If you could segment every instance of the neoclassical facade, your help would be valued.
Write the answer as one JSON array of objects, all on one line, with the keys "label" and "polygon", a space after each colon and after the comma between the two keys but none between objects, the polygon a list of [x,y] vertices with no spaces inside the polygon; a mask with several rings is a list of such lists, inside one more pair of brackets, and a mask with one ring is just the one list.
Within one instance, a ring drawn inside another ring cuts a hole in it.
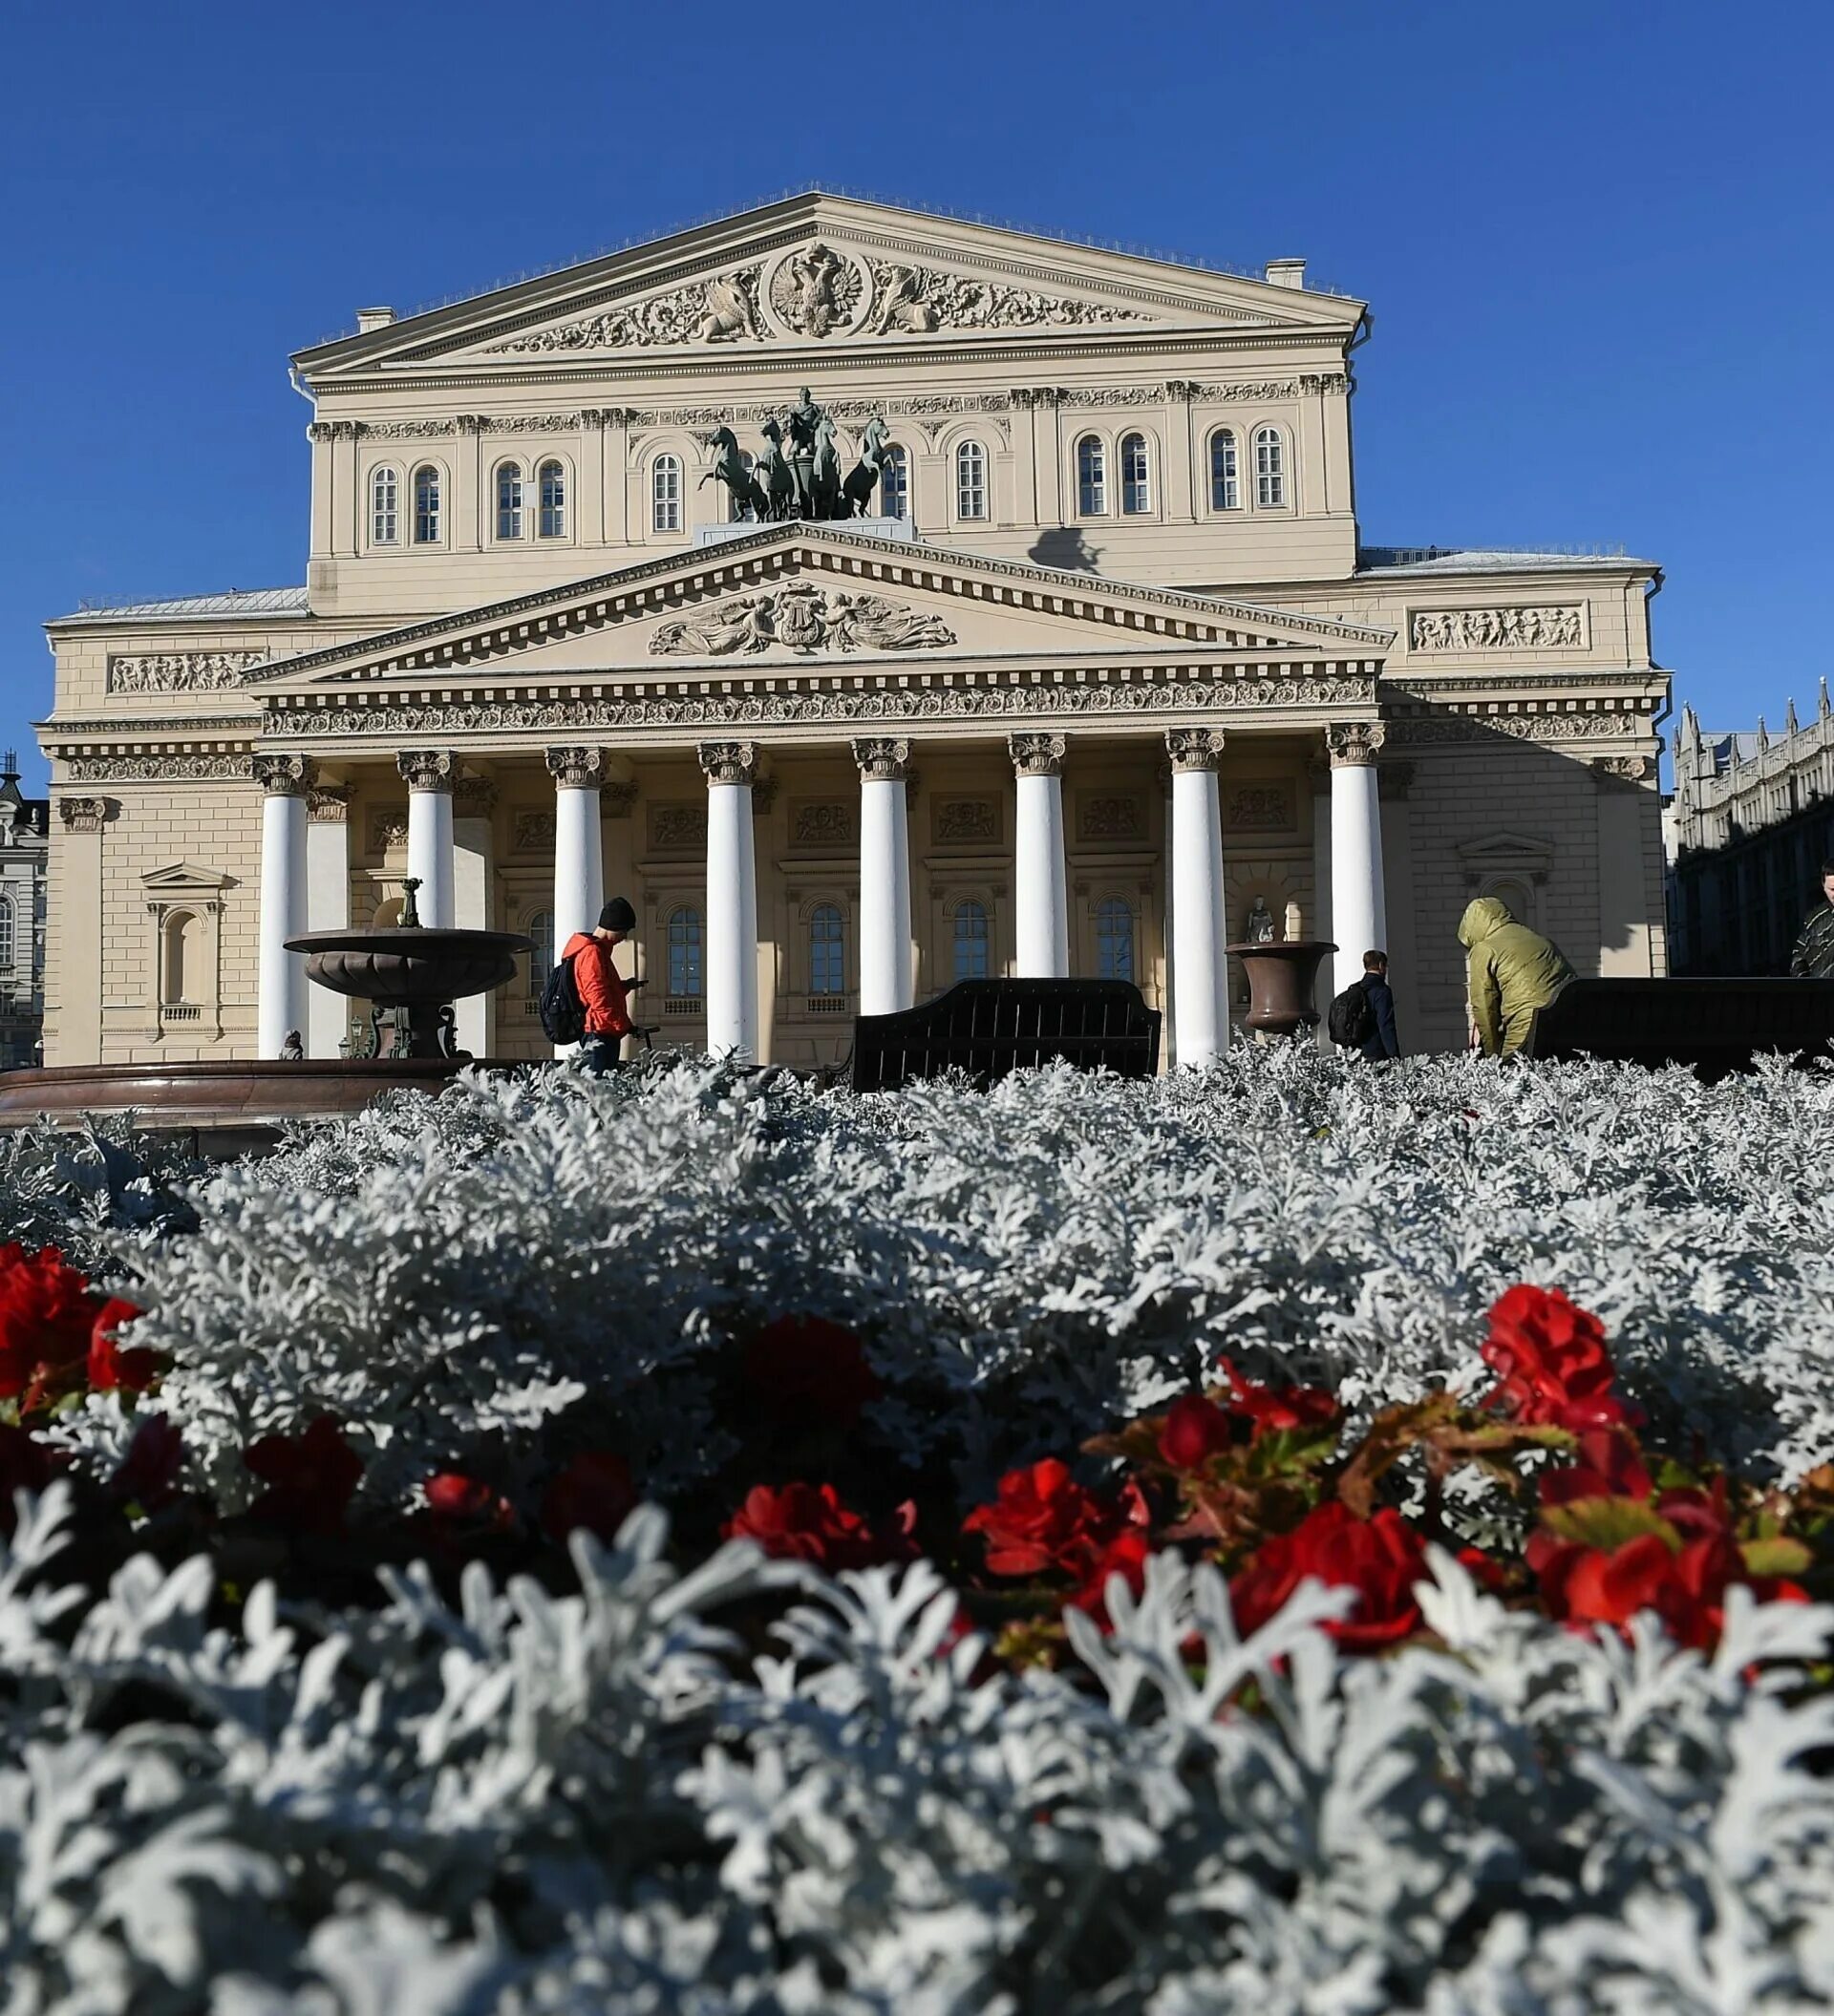
[{"label": "neoclassical facade", "polygon": [[[1247,992],[1226,947],[1256,902],[1343,947],[1326,989],[1387,948],[1408,1048],[1455,1047],[1464,1029],[1457,917],[1472,893],[1498,892],[1590,972],[1664,971],[1663,866],[1655,760],[1669,681],[1650,656],[1650,562],[1362,545],[1355,512],[1350,417],[1364,304],[1309,288],[1297,260],[1247,279],[812,194],[424,314],[359,310],[356,332],[296,355],[293,382],[310,401],[310,547],[304,586],[83,611],[52,623],[57,698],[40,734],[54,775],[47,1062],[276,1054],[290,1029],[319,1057],[353,1040],[346,1002],[310,990],[284,941],[302,930],[395,918],[414,875],[422,919],[524,930],[539,947],[525,983],[460,1009],[466,1047],[500,1057],[543,1053],[533,997],[552,949],[617,890],[636,902],[643,1011],[670,1041],[805,1065],[836,1057],[853,1013],[903,1007],[964,977],[1002,973],[1128,976],[1168,1015],[1171,1057],[1199,1062],[1227,1040]],[[776,497],[772,442],[804,426],[846,483],[857,516],[812,520],[804,492]]]}]

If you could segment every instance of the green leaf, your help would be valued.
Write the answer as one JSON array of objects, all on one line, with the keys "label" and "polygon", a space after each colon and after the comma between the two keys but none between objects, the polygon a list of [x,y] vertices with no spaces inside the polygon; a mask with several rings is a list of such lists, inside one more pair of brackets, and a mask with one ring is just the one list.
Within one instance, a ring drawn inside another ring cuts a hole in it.
[{"label": "green leaf", "polygon": [[1782,1537],[1751,1539],[1741,1544],[1739,1551],[1746,1572],[1754,1576],[1792,1578],[1805,1573],[1814,1563],[1813,1552],[1803,1542]]},{"label": "green leaf", "polygon": [[1599,1496],[1576,1499],[1563,1505],[1543,1509],[1543,1524],[1558,1537],[1609,1553],[1635,1539],[1651,1534],[1658,1535],[1674,1552],[1680,1552],[1680,1534],[1645,1499]]}]

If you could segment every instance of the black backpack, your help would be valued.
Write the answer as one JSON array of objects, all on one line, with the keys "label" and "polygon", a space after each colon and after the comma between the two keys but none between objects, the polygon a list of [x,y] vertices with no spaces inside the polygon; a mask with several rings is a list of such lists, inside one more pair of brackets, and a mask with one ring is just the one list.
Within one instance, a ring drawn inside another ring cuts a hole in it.
[{"label": "black backpack", "polygon": [[548,1041],[558,1046],[578,1044],[586,1035],[586,1009],[579,992],[573,958],[563,958],[550,974],[540,998],[539,1015]]},{"label": "black backpack", "polygon": [[1376,1033],[1376,1017],[1364,984],[1358,981],[1335,996],[1331,1003],[1327,1019],[1327,1032],[1332,1042],[1341,1047],[1360,1049]]}]

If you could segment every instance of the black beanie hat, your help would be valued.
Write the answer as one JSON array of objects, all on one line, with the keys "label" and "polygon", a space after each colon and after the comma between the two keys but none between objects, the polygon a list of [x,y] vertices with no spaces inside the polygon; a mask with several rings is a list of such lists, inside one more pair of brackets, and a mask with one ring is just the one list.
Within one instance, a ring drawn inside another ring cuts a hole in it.
[{"label": "black beanie hat", "polygon": [[630,902],[625,897],[614,897],[604,904],[599,915],[598,923],[600,928],[628,932],[635,928],[636,915]]}]

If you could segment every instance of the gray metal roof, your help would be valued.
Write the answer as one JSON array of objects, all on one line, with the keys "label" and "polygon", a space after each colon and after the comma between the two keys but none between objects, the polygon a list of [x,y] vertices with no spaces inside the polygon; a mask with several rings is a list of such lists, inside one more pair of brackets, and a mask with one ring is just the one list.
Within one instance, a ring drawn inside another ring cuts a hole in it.
[{"label": "gray metal roof", "polygon": [[1606,571],[1656,568],[1657,562],[1627,555],[1502,549],[1458,549],[1368,546],[1359,548],[1357,571],[1362,574],[1379,573],[1386,578],[1425,578],[1487,573]]},{"label": "gray metal roof", "polygon": [[239,590],[101,607],[86,606],[53,621],[64,624],[134,620],[182,620],[226,616],[234,617],[309,613],[308,590],[304,585],[256,590]]}]

